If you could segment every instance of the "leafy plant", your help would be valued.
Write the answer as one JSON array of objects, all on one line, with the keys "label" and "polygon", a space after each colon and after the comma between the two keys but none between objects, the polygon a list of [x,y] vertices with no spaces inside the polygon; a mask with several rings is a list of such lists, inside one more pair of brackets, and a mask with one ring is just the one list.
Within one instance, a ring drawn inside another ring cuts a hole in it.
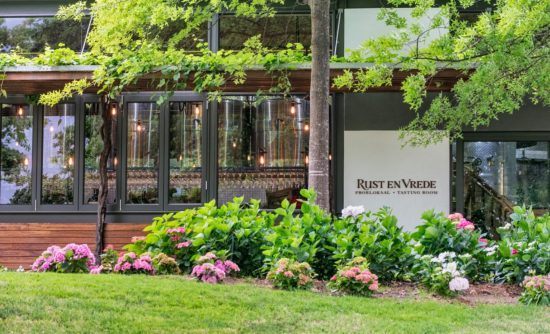
[{"label": "leafy plant", "polygon": [[103,252],[100,257],[101,258],[101,262],[100,266],[101,266],[100,272],[109,273],[113,271],[119,257],[118,251],[114,250],[114,249],[112,245],[108,245]]},{"label": "leafy plant", "polygon": [[154,270],[150,254],[146,253],[139,256],[132,252],[127,252],[129,253],[122,254],[117,261],[114,267],[113,272],[117,273],[126,274],[146,274],[150,275],[154,274]]},{"label": "leafy plant", "polygon": [[536,217],[531,209],[523,207],[515,207],[513,212],[510,216],[512,222],[498,229],[501,241],[498,244],[498,250],[492,259],[495,270],[495,281],[500,282],[505,281],[519,283],[528,275],[546,275],[550,270],[550,215]]},{"label": "leafy plant", "polygon": [[415,277],[419,281],[430,290],[444,296],[454,296],[460,292],[469,289],[469,282],[465,277],[465,273],[462,267],[460,260],[454,252],[446,252],[433,256],[429,255],[419,256],[415,262],[412,272]]},{"label": "leafy plant", "polygon": [[287,199],[281,203],[281,207],[275,210],[277,217],[278,224],[272,227],[265,237],[266,243],[263,247],[265,258],[265,268],[271,268],[279,259],[286,258],[300,262],[306,262],[311,264],[317,274],[322,278],[329,278],[334,272],[334,266],[335,260],[331,257],[333,248],[330,244],[330,238],[329,234],[332,228],[332,216],[315,204],[316,195],[313,190],[302,189],[299,194],[306,199],[301,204],[299,214],[296,213],[296,203],[290,204]]},{"label": "leafy plant", "polygon": [[397,224],[397,218],[393,216],[389,208],[383,208],[377,212],[358,212],[341,219],[335,219],[330,238],[334,248],[333,257],[340,263],[345,263],[356,257],[365,257],[369,264],[369,269],[383,281],[388,281],[401,278],[409,269],[412,261],[411,248],[409,244],[410,235],[402,230]]},{"label": "leafy plant", "polygon": [[152,259],[153,267],[156,274],[163,275],[173,275],[178,274],[181,272],[178,266],[177,262],[174,258],[170,257],[163,253],[159,253]]},{"label": "leafy plant", "polygon": [[524,291],[521,296],[519,300],[524,304],[529,305],[531,304],[538,305],[550,306],[550,275],[543,276],[536,276],[526,277],[522,284],[524,287]]},{"label": "leafy plant", "polygon": [[287,290],[302,289],[310,289],[312,286],[315,273],[311,266],[306,262],[299,262],[295,260],[286,258],[282,258],[276,262],[267,275],[267,279],[271,281],[275,287]]},{"label": "leafy plant", "polygon": [[232,273],[239,272],[240,270],[239,266],[232,261],[223,259],[223,251],[220,258],[213,252],[209,252],[204,255],[199,257],[196,262],[196,264],[192,271],[191,275],[200,281],[213,284],[222,282],[226,277]]},{"label": "leafy plant", "polygon": [[356,257],[345,265],[340,267],[335,275],[330,280],[328,285],[333,291],[337,291],[341,293],[364,296],[371,296],[374,292],[378,290],[378,276],[370,272],[367,260],[362,257]]},{"label": "leafy plant", "polygon": [[35,261],[31,267],[32,271],[41,272],[76,273],[88,273],[95,263],[95,257],[89,248],[86,244],[76,245],[78,244],[71,243],[62,248],[58,246],[49,246]]}]

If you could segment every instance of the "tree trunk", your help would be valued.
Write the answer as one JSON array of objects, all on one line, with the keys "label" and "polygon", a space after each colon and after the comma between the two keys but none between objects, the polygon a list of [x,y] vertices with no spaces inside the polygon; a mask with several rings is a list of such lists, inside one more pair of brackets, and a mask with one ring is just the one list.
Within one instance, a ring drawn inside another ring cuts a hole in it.
[{"label": "tree trunk", "polygon": [[309,175],[308,179],[309,187],[315,189],[318,195],[317,200],[317,204],[326,210],[330,210],[329,171],[329,138],[330,128],[329,119],[330,59],[330,0],[310,0],[309,4],[311,8],[312,28],[312,62],[311,77],[310,100],[310,128],[309,151]]},{"label": "tree trunk", "polygon": [[97,217],[96,226],[96,248],[95,252],[97,261],[100,262],[100,256],[104,247],[104,232],[107,206],[108,186],[107,164],[110,156],[112,144],[111,139],[111,132],[112,124],[109,109],[110,104],[109,99],[105,96],[103,96],[102,105],[100,111],[102,119],[102,124],[100,128],[100,133],[103,144],[103,149],[100,155],[99,164],[99,173],[100,179],[98,199]]}]

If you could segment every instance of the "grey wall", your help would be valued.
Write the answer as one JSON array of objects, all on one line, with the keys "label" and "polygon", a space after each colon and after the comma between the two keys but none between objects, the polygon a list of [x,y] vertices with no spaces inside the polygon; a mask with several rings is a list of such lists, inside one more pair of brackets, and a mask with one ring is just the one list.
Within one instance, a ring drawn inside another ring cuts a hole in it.
[{"label": "grey wall", "polygon": [[0,0],[0,17],[21,16],[30,16],[53,15],[56,13],[58,8],[60,4],[67,4],[75,1],[49,1],[45,0],[41,1],[6,1]]},{"label": "grey wall", "polygon": [[[344,118],[345,130],[357,131],[358,130],[395,130],[405,125],[414,118],[414,113],[408,109],[408,106],[402,102],[402,94],[398,92],[386,92],[382,93],[362,93],[344,94],[343,99],[343,108]],[[481,132],[492,131],[490,132],[511,131],[518,132],[541,131],[550,131],[550,108],[541,106],[535,106],[530,103],[526,103],[520,110],[511,115],[507,114],[502,116],[497,120],[492,122],[490,126],[486,128],[476,130]],[[435,94],[430,94],[428,98],[436,96]],[[472,131],[471,129],[465,129],[466,133]],[[428,106],[428,102],[423,107]]]}]

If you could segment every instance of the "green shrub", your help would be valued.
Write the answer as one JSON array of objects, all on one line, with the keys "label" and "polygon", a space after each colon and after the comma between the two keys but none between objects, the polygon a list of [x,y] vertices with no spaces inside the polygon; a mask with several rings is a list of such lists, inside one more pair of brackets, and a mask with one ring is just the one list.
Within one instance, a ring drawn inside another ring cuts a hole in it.
[{"label": "green shrub", "polygon": [[177,262],[174,258],[170,257],[163,253],[158,253],[152,260],[153,265],[156,274],[161,275],[176,275],[181,272],[178,266]]},{"label": "green shrub", "polygon": [[213,251],[224,251],[228,253],[228,258],[239,265],[243,275],[260,276],[264,258],[261,247],[264,243],[264,236],[273,224],[275,215],[261,210],[259,201],[253,200],[247,205],[243,205],[243,197],[238,197],[231,202],[218,207],[213,200],[198,208],[168,214],[155,218],[152,223],[143,230],[149,233],[144,238],[138,239],[124,248],[139,255],[146,252],[153,254],[163,253],[175,257],[180,269],[185,272],[189,272],[200,255]]},{"label": "green shrub", "polygon": [[519,300],[524,304],[529,305],[531,304],[538,305],[550,306],[550,275],[543,276],[542,275],[538,276],[526,277],[522,284],[524,287],[524,291],[521,296]]},{"label": "green shrub", "polygon": [[453,252],[444,252],[435,256],[429,255],[418,256],[413,266],[412,272],[416,280],[423,284],[429,290],[444,296],[453,296],[469,288],[469,282],[467,279],[463,264],[465,260],[464,255],[458,256]]},{"label": "green shrub", "polygon": [[276,262],[267,275],[267,279],[270,280],[275,287],[288,290],[301,289],[311,289],[313,282],[313,278],[315,275],[314,271],[310,265],[306,262],[299,262],[292,259],[282,258]]},{"label": "green shrub", "polygon": [[378,276],[370,271],[367,260],[362,257],[356,257],[345,265],[338,268],[337,272],[330,280],[328,286],[333,292],[337,292],[345,294],[364,296],[371,296],[374,292],[378,290]]},{"label": "green shrub", "polygon": [[513,212],[510,216],[512,222],[497,230],[501,239],[498,245],[498,249],[494,254],[492,266],[494,267],[495,275],[495,281],[500,282],[510,282],[521,283],[526,276],[539,275],[547,275],[550,271],[550,216],[547,214],[543,216],[536,217],[531,209],[527,209],[524,207],[515,207]]},{"label": "green shrub", "polygon": [[263,247],[265,258],[265,268],[271,268],[279,259],[286,258],[300,262],[306,262],[310,264],[318,275],[323,279],[331,277],[335,270],[335,262],[332,256],[332,249],[330,245],[329,234],[332,228],[332,216],[315,204],[316,195],[313,190],[301,190],[300,195],[306,199],[301,204],[299,214],[296,213],[296,203],[290,204],[286,199],[282,202],[281,207],[275,210],[277,217],[278,223],[270,229],[265,237],[266,243]]},{"label": "green shrub", "polygon": [[114,249],[112,245],[108,245],[100,256],[101,262],[100,271],[104,273],[112,273],[119,257],[118,251],[114,250]]},{"label": "green shrub", "polygon": [[333,257],[340,263],[344,264],[356,257],[365,257],[369,264],[369,269],[383,281],[389,281],[402,278],[409,269],[412,262],[411,248],[409,244],[410,235],[402,230],[397,224],[397,218],[393,216],[389,208],[384,208],[375,213],[367,212],[335,220],[333,230],[331,234],[331,242],[334,246]]}]

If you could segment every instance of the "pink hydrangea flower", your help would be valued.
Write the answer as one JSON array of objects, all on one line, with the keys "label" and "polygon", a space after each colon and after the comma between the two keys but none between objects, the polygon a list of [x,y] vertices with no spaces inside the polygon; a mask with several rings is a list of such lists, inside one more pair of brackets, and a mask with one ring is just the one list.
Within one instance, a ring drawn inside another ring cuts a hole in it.
[{"label": "pink hydrangea flower", "polygon": [[185,248],[189,247],[191,243],[189,241],[185,241],[185,242],[178,243],[176,246],[177,249]]},{"label": "pink hydrangea flower", "polygon": [[457,229],[462,229],[472,231],[476,228],[475,227],[473,223],[465,219],[463,219],[456,225]]},{"label": "pink hydrangea flower", "polygon": [[449,215],[448,216],[447,218],[454,222],[459,222],[464,219],[463,215],[460,213],[453,213]]},{"label": "pink hydrangea flower", "polygon": [[285,271],[283,274],[285,277],[290,278],[294,277],[294,274],[290,271]]}]

